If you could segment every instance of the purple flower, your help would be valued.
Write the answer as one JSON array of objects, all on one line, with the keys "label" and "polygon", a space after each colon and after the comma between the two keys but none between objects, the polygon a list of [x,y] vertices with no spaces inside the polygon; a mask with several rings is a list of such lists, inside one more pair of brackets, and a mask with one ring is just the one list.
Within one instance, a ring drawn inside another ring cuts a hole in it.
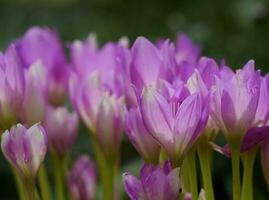
[{"label": "purple flower", "polygon": [[160,50],[144,37],[138,37],[134,43],[131,50],[132,58],[130,73],[131,82],[136,88],[139,95],[140,95],[144,86],[148,86],[151,85],[152,87],[156,87],[158,79],[160,78],[161,73],[161,69],[163,66],[163,59]]},{"label": "purple flower", "polygon": [[100,80],[103,86],[108,90],[120,96],[124,94],[124,85],[123,81],[124,79],[123,74],[125,69],[130,61],[125,61],[131,59],[127,57],[129,57],[127,48],[119,43],[109,43],[100,49],[97,48],[95,42],[89,39],[84,42],[76,41],[70,45],[70,54],[72,66],[74,70],[79,76],[87,79],[90,76],[95,73],[100,73]]},{"label": "purple flower", "polygon": [[100,73],[95,73],[86,79],[82,80],[78,79],[80,78],[75,74],[71,77],[69,87],[69,91],[70,99],[75,109],[88,129],[95,133],[96,129],[96,121],[98,109],[101,102],[104,90],[103,89],[101,85],[100,77]]},{"label": "purple flower", "polygon": [[112,154],[116,153],[118,150],[122,135],[123,129],[123,124],[125,109],[125,103],[122,97],[117,97],[114,93],[110,94],[106,89],[106,88],[101,85],[99,73],[94,73],[87,79],[80,82],[79,81],[77,76],[74,76],[70,83],[70,97],[73,104],[76,110],[89,130],[96,136],[102,146],[106,148],[106,152]]},{"label": "purple flower", "polygon": [[[206,100],[210,101],[209,97],[207,100],[207,97],[216,83],[216,78],[220,76],[220,74],[216,62],[212,59],[204,57],[201,57],[199,61],[197,67],[187,81],[187,85],[189,90],[191,93],[200,92],[205,100]],[[210,115],[209,117],[206,126],[203,132],[204,134],[202,135],[206,135],[207,139],[211,140],[214,139],[219,130],[219,128],[214,121]]]},{"label": "purple flower", "polygon": [[58,108],[49,107],[47,110],[44,122],[44,127],[46,131],[48,137],[48,141],[49,147],[52,153],[54,153],[59,156],[64,156],[75,142],[77,135],[78,122],[78,118],[76,114],[74,113],[69,113],[65,107],[56,107]]},{"label": "purple flower", "polygon": [[144,126],[140,111],[138,108],[136,109],[131,109],[126,116],[125,125],[126,133],[128,137],[136,149],[146,162],[151,163],[158,163],[159,159],[160,149],[160,147],[156,140],[151,136]]},{"label": "purple flower", "polygon": [[205,126],[207,121],[208,116],[207,101],[203,101],[202,97],[200,93],[195,93],[180,101],[176,98],[172,99],[169,101],[163,96],[151,87],[146,87],[143,91],[140,103],[142,117],[144,121],[145,126],[149,132],[162,146],[167,152],[170,158],[174,165],[180,165],[185,155],[192,146],[201,132]]},{"label": "purple flower", "polygon": [[84,155],[79,157],[73,166],[68,176],[68,185],[73,199],[76,200],[94,200],[95,198],[96,182],[96,173],[95,168],[93,163],[90,159],[89,157]]},{"label": "purple flower", "polygon": [[67,62],[64,53],[64,49],[59,38],[58,34],[54,31],[48,28],[36,27],[32,27],[26,32],[22,38],[18,39],[16,43],[16,47],[19,53],[20,58],[25,68],[29,68],[30,66],[38,61],[42,63],[45,67],[49,76],[48,77],[48,93],[48,97],[51,103],[57,104],[61,102],[66,89],[69,74],[69,70],[67,66]]},{"label": "purple flower", "polygon": [[1,145],[2,151],[5,157],[9,162],[17,171],[21,177],[35,178],[38,170],[45,157],[47,149],[47,142],[46,135],[43,128],[38,124],[34,125],[28,129],[20,124],[16,124],[18,125],[12,127],[9,131],[5,131],[2,136]]},{"label": "purple flower", "polygon": [[177,69],[178,73],[176,74],[180,75],[181,79],[185,81],[188,79],[193,72],[194,69],[196,65],[200,55],[200,48],[189,39],[186,35],[182,34],[178,36],[176,41],[175,44],[175,58],[177,65]]},{"label": "purple flower", "polygon": [[44,66],[39,62],[37,62],[32,65],[31,65],[29,69],[25,70],[26,84],[25,92],[23,102],[23,111],[21,115],[21,121],[29,125],[32,125],[36,123],[41,122],[44,120],[47,104],[48,104],[47,99],[47,81],[46,77],[47,75]]},{"label": "purple flower", "polygon": [[267,124],[269,119],[269,74],[265,75],[267,76],[261,78],[260,94],[259,99],[257,110],[255,117],[254,124],[257,126],[263,126]]},{"label": "purple flower", "polygon": [[134,176],[128,173],[123,173],[123,178],[125,190],[131,200],[177,200],[179,195],[180,190],[179,169],[180,168],[176,168],[172,170],[171,166],[169,162],[165,162],[164,166],[159,166],[149,165],[145,164],[141,169],[140,174],[140,181]]},{"label": "purple flower", "polygon": [[15,48],[12,43],[8,48],[5,53],[0,53],[0,94],[1,92],[0,99],[0,129],[5,130],[3,129],[9,128],[15,123],[17,122],[21,112],[22,103],[24,95],[25,87],[25,79],[22,66],[19,59]]},{"label": "purple flower", "polygon": [[221,73],[221,77],[218,81],[212,93],[211,104],[211,115],[227,138],[229,142],[235,141],[240,142],[247,131],[253,124],[258,104],[260,92],[260,73],[255,71],[254,66],[254,61],[249,61],[242,70],[238,70],[235,74],[227,67],[222,68]]},{"label": "purple flower", "polygon": [[120,146],[122,137],[122,135],[124,128],[125,106],[124,102],[122,98],[118,99],[115,95],[110,95],[107,93],[105,93],[100,103],[98,110],[96,121],[96,134],[97,138],[107,157],[108,158],[116,158],[119,153]]},{"label": "purple flower", "polygon": [[186,62],[193,64],[196,64],[200,56],[200,47],[192,42],[190,38],[189,38],[184,34],[180,34],[182,35],[178,35],[175,45],[177,54],[176,57],[177,63],[181,63]]}]

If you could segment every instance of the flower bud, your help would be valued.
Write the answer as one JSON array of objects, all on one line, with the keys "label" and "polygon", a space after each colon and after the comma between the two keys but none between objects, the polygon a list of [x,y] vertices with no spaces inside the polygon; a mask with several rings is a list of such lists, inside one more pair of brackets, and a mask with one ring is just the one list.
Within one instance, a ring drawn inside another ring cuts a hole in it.
[{"label": "flower bud", "polygon": [[5,131],[2,136],[1,145],[2,151],[5,157],[9,162],[17,171],[21,177],[33,178],[34,179],[37,173],[39,168],[45,157],[47,149],[47,140],[46,135],[43,128],[38,124],[34,125],[28,129],[20,124],[16,124],[18,125],[12,127],[9,131]]},{"label": "flower bud", "polygon": [[75,163],[73,167],[69,173],[68,180],[68,185],[71,192],[72,198],[75,200],[94,200],[95,198],[96,182],[96,173],[95,168],[93,163],[90,159],[89,157],[84,155],[85,156],[80,156],[78,160]]},{"label": "flower bud", "polygon": [[162,200],[166,199],[173,200],[177,200],[179,195],[180,190],[179,169],[180,168],[176,168],[172,170],[171,166],[169,162],[165,162],[163,166],[145,165],[141,168],[140,175],[141,179],[139,180],[131,174],[127,173],[123,173],[123,178],[125,190],[131,200],[143,199],[148,200]]},{"label": "flower bud", "polygon": [[69,113],[65,107],[56,107],[58,108],[49,107],[47,110],[45,119],[44,123],[44,127],[46,131],[48,138],[48,143],[50,151],[57,154],[59,156],[64,156],[75,142],[76,137],[78,132],[77,133],[78,123],[78,118],[76,114],[74,113]]},{"label": "flower bud", "polygon": [[23,73],[23,69],[22,67],[15,48],[14,45],[10,45],[10,46],[3,55],[0,51],[0,94],[1,92],[0,99],[0,119],[1,117],[0,128],[1,130],[9,129],[13,124],[17,123],[21,110],[24,93],[25,87],[25,78]]}]

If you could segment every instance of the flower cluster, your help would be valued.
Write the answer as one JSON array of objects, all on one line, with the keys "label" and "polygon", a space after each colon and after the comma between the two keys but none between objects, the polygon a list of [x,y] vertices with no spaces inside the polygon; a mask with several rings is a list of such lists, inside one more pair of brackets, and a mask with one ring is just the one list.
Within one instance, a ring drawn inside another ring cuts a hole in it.
[{"label": "flower cluster", "polygon": [[[4,155],[13,169],[14,175],[19,177],[17,184],[22,199],[52,199],[51,190],[44,160],[47,150],[53,162],[54,173],[57,200],[63,200],[69,197],[75,200],[90,200],[99,197],[105,200],[114,200],[121,199],[117,179],[120,165],[122,140],[125,134],[145,163],[141,168],[139,180],[128,172],[123,174],[123,185],[130,200],[151,200],[204,199],[211,200],[215,198],[211,174],[211,157],[214,150],[232,159],[233,200],[252,199],[253,195],[252,182],[252,171],[256,154],[260,151],[262,168],[269,189],[269,75],[263,76],[255,68],[255,62],[251,60],[235,71],[222,60],[219,64],[213,59],[201,55],[200,47],[195,44],[185,35],[179,35],[174,43],[167,39],[159,39],[155,44],[143,37],[138,37],[130,47],[127,39],[123,38],[116,42],[110,42],[99,48],[95,38],[91,36],[84,41],[75,41],[68,44],[66,51],[57,33],[49,28],[33,27],[7,47],[0,55],[0,128],[2,133],[1,146]],[[78,136],[79,119],[84,124],[89,133],[96,164],[87,156],[81,156],[72,167],[69,153]],[[202,184],[197,184],[197,174],[196,167],[197,157],[199,158],[202,178]],[[218,145],[215,139],[222,132],[227,144],[223,147]],[[102,194],[96,195],[97,173],[102,185]],[[243,182],[240,173],[240,159],[243,165]],[[71,190],[67,197],[65,185]],[[38,183],[39,191],[34,190]]]}]

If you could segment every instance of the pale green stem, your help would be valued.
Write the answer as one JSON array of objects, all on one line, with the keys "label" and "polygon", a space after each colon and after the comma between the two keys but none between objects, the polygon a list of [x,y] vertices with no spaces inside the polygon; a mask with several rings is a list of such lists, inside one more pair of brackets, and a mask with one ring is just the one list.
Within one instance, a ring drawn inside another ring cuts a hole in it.
[{"label": "pale green stem", "polygon": [[192,150],[188,153],[188,154],[186,158],[187,160],[187,164],[189,168],[189,177],[191,192],[192,196],[192,200],[197,200],[198,198],[197,179],[196,162],[196,151]]},{"label": "pale green stem", "polygon": [[212,181],[211,168],[211,149],[208,145],[204,144],[200,144],[200,145],[198,149],[198,153],[201,169],[203,181],[204,190],[205,190],[206,199],[209,200],[214,200],[214,194]]},{"label": "pale green stem", "polygon": [[38,179],[41,195],[42,199],[44,200],[48,199],[52,199],[50,187],[49,183],[48,176],[45,164],[43,163],[40,167],[38,174]]},{"label": "pale green stem", "polygon": [[182,164],[182,165],[180,169],[181,173],[180,174],[180,178],[182,186],[182,189],[183,193],[188,192],[192,191],[191,190],[190,185],[189,175],[187,175],[191,172],[189,172],[189,168],[188,164],[187,159],[185,159]]},{"label": "pale green stem", "polygon": [[242,159],[243,159],[243,163],[244,171],[243,176],[242,189],[241,200],[252,200],[253,198],[253,184],[252,186],[253,180],[253,168],[256,156],[257,149],[255,148],[243,154]]},{"label": "pale green stem", "polygon": [[113,159],[109,160],[106,158],[102,149],[95,138],[92,138],[92,142],[94,149],[95,157],[100,175],[102,187],[103,189],[103,199],[106,200],[113,200],[117,198],[117,191],[115,187],[116,187],[116,180],[118,169],[118,159]]},{"label": "pale green stem", "polygon": [[229,146],[231,147],[231,151],[232,167],[232,173],[233,191],[233,200],[240,200],[240,145],[235,145],[237,144]]},{"label": "pale green stem", "polygon": [[27,200],[36,200],[35,195],[35,184],[34,180],[31,180],[33,179],[28,177],[26,178],[22,181],[23,183],[25,194]]},{"label": "pale green stem", "polygon": [[24,189],[22,181],[21,182],[20,178],[17,173],[13,167],[11,167],[11,172],[12,170],[13,175],[16,185],[18,193],[20,200],[26,200],[25,193],[24,194]]},{"label": "pale green stem", "polygon": [[64,183],[65,185],[64,179],[63,164],[64,166],[63,159],[58,158],[57,156],[52,156],[54,164],[53,166],[54,170],[55,185],[56,191],[56,199],[59,200],[65,200],[64,189]]}]

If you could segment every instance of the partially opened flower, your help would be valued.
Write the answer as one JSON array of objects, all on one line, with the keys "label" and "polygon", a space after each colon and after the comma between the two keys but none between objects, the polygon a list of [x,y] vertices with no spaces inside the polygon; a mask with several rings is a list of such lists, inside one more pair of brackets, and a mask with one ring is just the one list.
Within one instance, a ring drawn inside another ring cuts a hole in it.
[{"label": "partially opened flower", "polygon": [[95,73],[100,73],[100,80],[103,85],[110,91],[114,93],[118,96],[120,96],[124,94],[123,71],[128,64],[124,61],[128,55],[125,54],[127,48],[119,42],[120,43],[111,43],[113,42],[108,43],[100,49],[97,48],[96,42],[91,39],[84,41],[76,41],[70,45],[70,51],[71,63],[74,70],[80,77],[86,78],[90,76]]},{"label": "partially opened flower", "polygon": [[96,134],[97,138],[107,157],[108,158],[116,158],[119,153],[120,146],[124,127],[125,105],[123,99],[119,99],[114,95],[110,95],[107,93],[105,93],[99,106],[97,114],[96,123]]},{"label": "partially opened flower", "polygon": [[24,95],[25,87],[25,79],[22,66],[18,57],[17,51],[12,43],[8,48],[5,53],[0,53],[0,94],[1,92],[0,99],[0,128],[2,131],[12,126],[12,124],[16,123],[19,119],[21,112],[22,103]]},{"label": "partially opened flower", "polygon": [[242,139],[246,133],[248,129],[252,126],[255,116],[257,109],[259,99],[260,91],[260,75],[259,71],[256,72],[254,68],[254,61],[249,61],[242,70],[239,70],[235,73],[234,73],[226,67],[222,69],[221,73],[221,77],[213,91],[211,105],[211,115],[218,125],[226,137],[228,142],[237,143],[241,143]]},{"label": "partially opened flower", "polygon": [[76,110],[82,119],[85,124],[97,138],[100,144],[105,150],[105,152],[111,155],[117,154],[120,144],[122,136],[123,131],[125,108],[125,103],[123,97],[118,97],[114,94],[109,93],[106,88],[101,85],[99,73],[95,73],[83,82],[79,82],[78,77],[75,77],[70,84],[70,92],[71,100]]},{"label": "partially opened flower", "polygon": [[42,63],[45,67],[48,75],[48,97],[51,103],[56,104],[62,103],[62,99],[66,89],[69,73],[69,71],[64,53],[64,49],[62,45],[59,37],[56,31],[50,29],[45,27],[36,27],[31,28],[25,33],[23,37],[18,39],[16,42],[16,49],[18,50],[20,58],[24,67],[29,68],[30,66],[38,61]]},{"label": "partially opened flower", "polygon": [[146,162],[151,163],[158,163],[159,159],[160,150],[160,146],[157,142],[150,134],[146,129],[143,122],[140,111],[137,107],[136,109],[132,109],[127,113],[125,123],[126,134],[136,149]]},{"label": "partially opened flower", "polygon": [[264,126],[268,124],[269,116],[269,74],[265,75],[267,76],[261,78],[260,94],[259,99],[257,110],[254,122],[255,126]]},{"label": "partially opened flower", "polygon": [[70,80],[69,89],[69,93],[71,102],[84,123],[87,127],[88,129],[94,133],[96,132],[96,124],[98,108],[101,102],[104,93],[102,86],[101,87],[100,73],[95,73],[86,79],[80,80],[78,75],[74,74],[73,75]]},{"label": "partially opened flower", "polygon": [[[199,92],[202,94],[203,98],[207,98],[207,97],[216,83],[216,78],[220,76],[217,64],[216,63],[213,59],[208,58],[204,57],[201,57],[197,65],[197,67],[187,81],[187,85],[190,92],[192,93]],[[203,134],[206,138],[206,140],[213,140],[218,132],[219,128],[214,121],[210,115],[209,117],[206,126],[203,132],[205,134]],[[210,101],[210,98],[207,100]]]},{"label": "partially opened flower", "polygon": [[155,87],[156,87],[158,79],[161,77],[161,69],[163,66],[163,59],[160,50],[144,37],[139,37],[134,43],[131,50],[132,58],[130,73],[131,82],[136,88],[139,95],[140,95],[144,86],[152,85],[150,86]]},{"label": "partially opened flower", "polygon": [[176,98],[169,101],[166,99],[159,93],[151,87],[144,88],[140,102],[142,118],[143,118],[145,126],[149,132],[162,146],[166,151],[174,165],[180,165],[185,155],[190,149],[202,131],[206,124],[208,117],[207,101],[203,101],[202,97],[200,93],[195,93],[189,96],[182,101],[178,101]]},{"label": "partially opened flower", "polygon": [[79,157],[74,164],[68,176],[68,184],[71,194],[72,198],[75,200],[93,200],[95,199],[96,181],[96,174],[95,167],[93,163],[90,159],[89,157],[84,155]]},{"label": "partially opened flower", "polygon": [[47,149],[47,140],[46,135],[43,128],[38,124],[34,125],[28,129],[19,123],[18,125],[14,126],[8,132],[8,130],[3,133],[1,140],[1,145],[2,151],[5,157],[9,162],[16,170],[22,178],[27,178],[34,179],[38,171],[39,167],[43,161],[45,157]]},{"label": "partially opened flower", "polygon": [[177,200],[179,196],[180,191],[180,187],[179,168],[172,169],[172,168],[169,162],[165,162],[163,166],[159,166],[149,165],[145,164],[141,169],[140,174],[140,180],[134,176],[128,173],[123,173],[123,178],[125,190],[131,200]]},{"label": "partially opened flower", "polygon": [[78,118],[76,114],[77,113],[69,113],[65,107],[56,107],[58,108],[49,107],[47,110],[44,122],[44,127],[46,131],[48,138],[48,146],[49,144],[50,151],[60,157],[65,156],[68,151],[72,146],[75,143],[77,134],[78,122]]},{"label": "partially opened flower", "polygon": [[41,122],[44,120],[47,104],[48,104],[47,99],[47,81],[46,76],[47,76],[46,72],[42,63],[38,61],[32,65],[31,65],[29,69],[25,70],[26,84],[25,88],[25,92],[23,102],[23,111],[21,115],[21,121],[29,125],[33,125],[33,124]]},{"label": "partially opened flower", "polygon": [[199,46],[193,43],[186,35],[182,34],[178,36],[176,41],[175,44],[175,59],[177,64],[177,68],[178,74],[182,80],[186,81],[191,75],[193,73],[193,69],[194,70],[200,55],[200,50]]}]

